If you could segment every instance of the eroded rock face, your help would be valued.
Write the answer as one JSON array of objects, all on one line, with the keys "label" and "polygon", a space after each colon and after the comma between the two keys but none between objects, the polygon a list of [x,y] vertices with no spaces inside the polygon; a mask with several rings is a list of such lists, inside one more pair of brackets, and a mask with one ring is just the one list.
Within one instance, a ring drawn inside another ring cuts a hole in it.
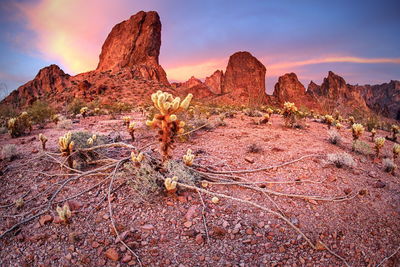
[{"label": "eroded rock face", "polygon": [[284,75],[279,77],[278,81],[275,85],[273,95],[278,101],[282,103],[286,101],[292,102],[296,102],[299,98],[300,97],[305,95],[306,90],[305,88],[298,79],[295,73],[288,73]]},{"label": "eroded rock face", "polygon": [[153,11],[148,12],[140,11],[129,19],[114,26],[102,47],[99,63],[96,70],[101,71],[111,70],[115,72],[125,68],[131,69],[136,75],[140,75],[144,78],[159,81],[165,84],[169,84],[164,70],[159,64],[159,57],[161,42],[161,22],[158,13]]},{"label": "eroded rock face", "polygon": [[400,121],[400,81],[393,81],[393,80],[388,83],[377,85],[372,85],[359,86],[361,93],[367,104],[370,109],[381,115],[395,119]]},{"label": "eroded rock face", "polygon": [[211,76],[207,77],[206,78],[204,84],[215,94],[222,94],[222,87],[224,75],[222,70],[216,70]]},{"label": "eroded rock face", "polygon": [[192,76],[188,81],[181,83],[174,83],[173,86],[177,91],[177,92],[183,96],[188,94],[190,93],[194,95],[195,99],[202,99],[210,97],[214,95],[214,93],[210,90],[208,86],[206,85],[200,80]]},{"label": "eroded rock face", "polygon": [[64,88],[69,86],[71,77],[67,74],[58,66],[53,64],[40,70],[34,79],[14,90],[9,96],[5,98],[2,102],[3,103],[11,104],[15,106],[22,106],[29,105],[36,101],[37,99],[48,96],[48,95],[61,92]]},{"label": "eroded rock face", "polygon": [[244,104],[257,105],[264,103],[266,101],[265,84],[265,80],[266,68],[260,61],[248,52],[238,52],[230,56],[224,77],[222,87],[222,94],[230,94],[235,100],[235,102]]}]

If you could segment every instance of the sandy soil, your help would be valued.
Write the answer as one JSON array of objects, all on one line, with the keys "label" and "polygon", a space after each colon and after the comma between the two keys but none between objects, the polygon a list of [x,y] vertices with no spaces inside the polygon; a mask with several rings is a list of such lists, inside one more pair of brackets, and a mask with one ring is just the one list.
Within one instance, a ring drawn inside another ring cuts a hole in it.
[{"label": "sandy soil", "polygon": [[[308,120],[309,127],[302,129],[285,129],[281,116],[273,115],[271,125],[254,125],[250,117],[239,114],[235,118],[225,119],[227,125],[208,130],[198,130],[188,142],[177,144],[173,157],[179,159],[190,147],[197,155],[195,163],[226,171],[258,168],[280,164],[307,155],[313,155],[291,164],[264,171],[241,175],[242,179],[255,182],[266,182],[259,187],[276,192],[330,197],[347,196],[346,201],[324,201],[274,195],[231,185],[212,185],[206,189],[257,203],[272,210],[280,212],[302,231],[315,244],[322,241],[335,253],[342,257],[352,266],[374,266],[397,250],[400,243],[400,190],[399,171],[394,175],[384,172],[381,160],[373,160],[373,156],[351,151],[351,132],[347,129],[341,130],[343,142],[339,145],[329,144],[326,125]],[[246,204],[221,198],[218,204],[211,203],[211,195],[201,194],[205,204],[205,216],[209,237],[208,241],[202,214],[202,202],[197,191],[181,190],[175,196],[162,193],[146,202],[140,202],[132,188],[124,184],[126,177],[116,177],[113,187],[118,189],[112,195],[113,217],[123,240],[139,256],[143,266],[344,266],[344,262],[319,245],[316,251],[292,228],[282,220],[267,212]],[[0,239],[0,266],[138,266],[135,257],[117,240],[110,221],[107,198],[109,180],[69,202],[74,214],[69,225],[57,223],[55,205],[46,213],[23,225]],[[37,135],[43,132],[48,138],[48,152],[58,153],[57,139],[67,131],[48,124],[45,129],[36,129],[28,136],[12,139],[7,135],[0,135],[0,145],[13,144],[17,146],[18,158],[11,161],[2,159],[0,182],[0,234],[16,223],[44,209],[48,200],[66,176],[67,171],[41,152]],[[73,126],[73,130],[87,130],[100,134],[121,131],[124,143],[130,141],[120,120],[113,120],[106,116],[83,118]],[[56,197],[55,202],[84,191],[103,180],[105,176],[89,176],[70,182]],[[338,168],[326,162],[326,154],[346,152],[352,155],[357,165],[352,168]],[[154,141],[154,133],[143,129],[137,133],[137,141],[134,145],[141,146]],[[400,252],[383,263],[383,266],[400,266]],[[387,140],[382,155],[391,157],[392,142]],[[23,196],[25,200],[24,208],[18,209],[11,203]],[[263,151],[256,153],[247,152],[250,144],[257,144]],[[121,149],[115,153],[115,159],[130,155],[128,150]],[[372,145],[369,133],[365,133],[361,140]],[[156,156],[157,144],[147,150]],[[140,114],[132,113],[134,119],[144,121]],[[389,133],[378,131],[378,137]]]}]

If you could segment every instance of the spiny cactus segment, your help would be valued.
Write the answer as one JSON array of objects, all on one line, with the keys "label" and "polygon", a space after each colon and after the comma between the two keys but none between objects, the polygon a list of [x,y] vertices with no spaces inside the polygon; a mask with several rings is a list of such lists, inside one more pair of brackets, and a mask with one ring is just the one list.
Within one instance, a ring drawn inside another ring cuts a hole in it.
[{"label": "spiny cactus segment", "polygon": [[72,141],[72,134],[73,133],[69,132],[64,135],[65,136],[59,137],[59,149],[63,156],[67,157],[68,164],[71,169],[73,166],[73,161],[71,157],[69,156],[72,154],[74,146],[74,141]]},{"label": "spiny cactus segment", "polygon": [[131,153],[131,158],[132,162],[136,163],[140,163],[143,160],[144,156],[142,152],[141,152],[137,154],[133,151]]},{"label": "spiny cactus segment", "polygon": [[177,189],[177,186],[178,178],[179,177],[175,176],[172,178],[166,178],[164,183],[166,190],[170,193],[175,193]]},{"label": "spiny cactus segment", "polygon": [[7,125],[8,130],[11,137],[14,138],[20,136],[25,133],[26,128],[30,130],[28,131],[32,131],[32,123],[27,112],[22,112],[18,117],[12,118],[8,120]]},{"label": "spiny cactus segment", "polygon": [[132,139],[132,142],[136,141],[135,140],[135,129],[136,123],[134,122],[130,122],[127,129],[128,129],[128,133],[129,133]]},{"label": "spiny cactus segment", "polygon": [[48,140],[46,136],[41,133],[39,135],[39,139],[42,145],[42,149],[45,150],[46,150],[46,144]]},{"label": "spiny cactus segment", "polygon": [[357,140],[360,138],[364,131],[365,130],[362,124],[360,124],[356,123],[358,124],[353,124],[352,127],[353,143],[352,149],[354,152],[355,148],[355,145]]},{"label": "spiny cactus segment", "polygon": [[373,143],[375,138],[376,132],[376,130],[373,128],[371,131],[371,140]]},{"label": "spiny cactus segment", "polygon": [[393,149],[393,161],[396,160],[400,153],[400,145],[398,144],[394,144]]},{"label": "spiny cactus segment", "polygon": [[177,116],[176,114],[185,110],[189,107],[190,102],[192,98],[192,94],[188,94],[186,98],[182,102],[179,97],[174,98],[171,94],[160,91],[157,91],[157,93],[152,94],[151,98],[153,102],[155,107],[159,110],[160,113],[155,115],[151,121],[150,120],[146,121],[146,125],[155,128],[159,128],[159,140],[161,145],[160,148],[161,153],[163,162],[171,158],[171,151],[173,147],[174,140],[177,135],[184,133],[185,122],[178,120]]},{"label": "spiny cactus segment", "polygon": [[70,208],[68,204],[64,204],[64,206],[62,208],[58,206],[57,206],[56,210],[60,219],[65,223],[69,223],[69,219],[71,218],[72,214]]},{"label": "spiny cactus segment", "polygon": [[83,107],[80,109],[80,113],[84,119],[86,116],[88,111],[88,107]]},{"label": "spiny cactus segment", "polygon": [[129,127],[130,121],[131,121],[131,117],[129,116],[124,116],[123,118],[122,116],[123,124],[123,125]]},{"label": "spiny cactus segment", "polygon": [[330,129],[332,124],[333,124],[333,123],[335,119],[334,120],[333,116],[329,115],[325,115],[324,119],[328,126],[328,129]]},{"label": "spiny cactus segment", "polygon": [[192,154],[192,150],[190,149],[188,149],[186,153],[183,157],[183,162],[188,166],[192,166],[193,164],[193,163],[195,156],[196,155]]},{"label": "spiny cactus segment", "polygon": [[392,139],[395,143],[397,140],[397,135],[398,135],[400,131],[400,127],[397,125],[392,125],[391,127],[392,135]]}]

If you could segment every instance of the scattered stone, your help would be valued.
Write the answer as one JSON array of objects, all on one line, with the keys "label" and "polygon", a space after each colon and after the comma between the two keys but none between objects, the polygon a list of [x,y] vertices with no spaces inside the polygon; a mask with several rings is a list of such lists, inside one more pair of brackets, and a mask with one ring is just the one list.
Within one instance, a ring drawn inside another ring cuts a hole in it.
[{"label": "scattered stone", "polygon": [[192,226],[192,222],[190,221],[186,221],[184,224],[185,227],[188,228]]},{"label": "scattered stone", "polygon": [[68,253],[65,257],[69,262],[72,258],[72,257],[71,253]]},{"label": "scattered stone", "polygon": [[246,230],[246,234],[249,235],[253,235],[254,233],[253,229],[251,228],[247,228]]},{"label": "scattered stone", "polygon": [[316,250],[325,250],[326,249],[325,246],[321,243],[322,242],[318,240],[315,247],[316,247]]},{"label": "scattered stone", "polygon": [[111,260],[116,261],[120,260],[119,259],[119,255],[117,251],[113,248],[109,248],[105,253],[105,256]]},{"label": "scattered stone", "polygon": [[253,158],[247,157],[243,158],[246,159],[244,160],[252,164],[255,162]]},{"label": "scattered stone", "polygon": [[150,231],[154,229],[155,228],[154,225],[150,224],[146,224],[142,226],[141,227],[142,230]]},{"label": "scattered stone", "polygon": [[127,263],[131,261],[132,260],[132,256],[129,254],[125,254],[121,261],[124,263]]},{"label": "scattered stone", "polygon": [[380,180],[379,180],[374,184],[374,188],[383,188],[387,185],[385,183]]},{"label": "scattered stone", "polygon": [[283,253],[287,250],[283,247],[285,246],[280,246],[279,248],[279,252],[282,253]]},{"label": "scattered stone", "polygon": [[83,206],[84,205],[80,202],[75,200],[71,200],[67,201],[67,203],[71,211],[73,211],[81,209]]},{"label": "scattered stone", "polygon": [[349,195],[352,191],[352,189],[348,188],[346,188],[343,190],[346,195]]},{"label": "scattered stone", "polygon": [[40,217],[39,222],[42,227],[44,225],[50,223],[53,221],[53,217],[50,215],[44,215]]},{"label": "scattered stone", "polygon": [[97,248],[101,245],[97,242],[95,240],[92,244],[93,249],[94,248]]},{"label": "scattered stone", "polygon": [[196,243],[200,245],[204,243],[204,239],[202,235],[203,234],[198,234],[195,239]]}]

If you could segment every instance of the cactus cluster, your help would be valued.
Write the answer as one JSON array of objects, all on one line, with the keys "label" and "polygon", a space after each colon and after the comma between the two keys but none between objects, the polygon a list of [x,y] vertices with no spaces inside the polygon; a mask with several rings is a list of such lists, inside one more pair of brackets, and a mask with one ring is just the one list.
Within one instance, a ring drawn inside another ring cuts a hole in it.
[{"label": "cactus cluster", "polygon": [[20,136],[25,133],[26,128],[30,130],[28,131],[32,131],[32,123],[27,112],[22,112],[18,117],[12,118],[8,120],[7,125],[8,130],[11,137],[14,138]]},{"label": "cactus cluster", "polygon": [[337,130],[341,131],[340,130],[344,127],[343,126],[340,122],[336,122],[335,127],[336,125]]},{"label": "cactus cluster", "polygon": [[137,154],[133,151],[131,153],[131,158],[132,162],[136,163],[140,163],[143,160],[144,156],[142,152],[141,152]]},{"label": "cactus cluster", "polygon": [[71,132],[69,132],[64,135],[65,136],[59,137],[59,149],[63,156],[67,157],[68,165],[71,169],[73,166],[73,161],[71,157],[70,156],[73,151],[74,145],[74,141],[72,141],[72,136]]},{"label": "cactus cluster", "polygon": [[60,116],[58,114],[54,114],[51,116],[51,120],[57,125],[60,120]]},{"label": "cactus cluster", "polygon": [[129,116],[124,116],[122,117],[123,123],[123,125],[128,127],[130,123],[131,119],[131,117]]},{"label": "cactus cluster", "polygon": [[391,127],[392,135],[392,139],[395,143],[397,140],[397,135],[398,135],[400,131],[400,127],[397,125],[392,125]]},{"label": "cactus cluster", "polygon": [[294,103],[290,102],[285,102],[284,105],[283,110],[281,113],[283,116],[285,120],[285,125],[288,126],[293,127],[294,124],[296,120],[296,113],[298,110]]},{"label": "cactus cluster", "polygon": [[46,150],[46,144],[48,140],[46,136],[44,136],[41,132],[39,135],[39,139],[42,145],[42,149],[45,150]]},{"label": "cactus cluster", "polygon": [[146,121],[146,125],[158,130],[160,145],[160,149],[162,156],[162,161],[164,162],[170,158],[171,158],[171,151],[173,147],[174,140],[177,135],[184,133],[185,122],[178,120],[177,116],[176,114],[180,112],[188,109],[190,102],[192,98],[192,94],[188,94],[186,98],[182,102],[179,97],[174,98],[171,94],[160,91],[155,92],[151,97],[153,103],[155,107],[160,113],[154,115],[153,119]]},{"label": "cactus cluster", "polygon": [[270,118],[270,114],[268,113],[266,114],[264,114],[262,118],[261,120],[260,118],[259,124],[267,124],[269,122]]},{"label": "cactus cluster", "polygon": [[383,137],[379,137],[375,139],[375,146],[376,156],[378,159],[380,152],[381,148],[383,147],[385,142],[385,138]]},{"label": "cactus cluster", "polygon": [[355,120],[353,116],[350,116],[348,119],[348,120],[351,126],[352,125],[355,123]]},{"label": "cactus cluster", "polygon": [[274,112],[271,108],[267,108],[266,111],[267,114],[271,116]]},{"label": "cactus cluster", "polygon": [[64,204],[64,206],[62,208],[58,206],[57,206],[56,210],[60,219],[65,223],[68,223],[70,218],[71,218],[72,214],[70,208],[68,204]]},{"label": "cactus cluster", "polygon": [[87,143],[90,147],[91,146],[96,142],[97,136],[95,135],[91,135],[93,136],[87,139]]},{"label": "cactus cluster", "polygon": [[88,107],[82,107],[80,110],[80,114],[81,114],[83,118],[85,118],[88,112]]},{"label": "cactus cluster", "polygon": [[168,192],[171,193],[175,193],[177,189],[177,186],[178,178],[179,177],[175,176],[172,178],[166,178],[164,182],[165,187]]},{"label": "cactus cluster", "polygon": [[194,165],[193,164],[193,163],[195,156],[196,155],[192,154],[192,150],[190,149],[188,149],[186,153],[183,157],[183,161],[185,165],[190,166]]},{"label": "cactus cluster", "polygon": [[325,115],[324,118],[324,119],[328,126],[328,129],[330,129],[332,124],[333,124],[335,120],[333,116],[329,115]]}]

